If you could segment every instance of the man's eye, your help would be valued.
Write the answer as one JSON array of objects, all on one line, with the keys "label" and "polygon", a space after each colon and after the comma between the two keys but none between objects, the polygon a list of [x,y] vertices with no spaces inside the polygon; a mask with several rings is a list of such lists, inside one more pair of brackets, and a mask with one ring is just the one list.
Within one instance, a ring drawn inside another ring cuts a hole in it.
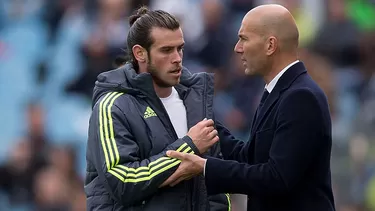
[{"label": "man's eye", "polygon": [[169,52],[173,49],[171,48],[163,48],[162,51],[165,52]]}]

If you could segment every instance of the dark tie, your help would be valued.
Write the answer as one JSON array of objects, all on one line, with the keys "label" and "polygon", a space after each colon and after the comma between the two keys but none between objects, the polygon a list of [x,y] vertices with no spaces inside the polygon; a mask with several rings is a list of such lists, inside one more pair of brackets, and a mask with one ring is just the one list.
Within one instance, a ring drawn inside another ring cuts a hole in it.
[{"label": "dark tie", "polygon": [[262,97],[257,110],[257,114],[256,116],[258,119],[258,117],[260,113],[260,111],[269,94],[269,92],[265,89],[263,93]]},{"label": "dark tie", "polygon": [[267,89],[264,90],[259,106],[259,110],[261,108],[266,100],[267,96],[268,98],[269,92],[268,93]]}]

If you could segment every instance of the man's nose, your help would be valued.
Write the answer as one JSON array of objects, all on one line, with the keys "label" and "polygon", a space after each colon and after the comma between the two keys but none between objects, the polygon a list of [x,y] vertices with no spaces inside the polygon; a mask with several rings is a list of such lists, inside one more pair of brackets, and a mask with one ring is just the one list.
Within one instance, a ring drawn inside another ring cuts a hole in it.
[{"label": "man's nose", "polygon": [[176,51],[173,56],[173,63],[181,63],[182,61],[182,53],[181,53],[178,51]]},{"label": "man's nose", "polygon": [[243,48],[242,45],[239,44],[239,42],[237,42],[234,48],[234,51],[237,53],[242,53],[243,52]]}]

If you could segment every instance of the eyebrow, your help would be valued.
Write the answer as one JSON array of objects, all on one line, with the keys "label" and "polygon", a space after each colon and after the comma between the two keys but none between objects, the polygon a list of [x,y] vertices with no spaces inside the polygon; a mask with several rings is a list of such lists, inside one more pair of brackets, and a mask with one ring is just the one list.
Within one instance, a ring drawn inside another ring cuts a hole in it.
[{"label": "eyebrow", "polygon": [[182,43],[182,44],[177,47],[179,48],[184,47],[185,43]]},{"label": "eyebrow", "polygon": [[248,38],[244,35],[242,34],[241,34],[239,34],[238,37],[242,39]]},{"label": "eyebrow", "polygon": [[[161,49],[168,49],[176,47],[176,46],[162,46]],[[179,48],[184,46],[186,44],[184,43],[180,44],[182,45],[177,46]]]}]

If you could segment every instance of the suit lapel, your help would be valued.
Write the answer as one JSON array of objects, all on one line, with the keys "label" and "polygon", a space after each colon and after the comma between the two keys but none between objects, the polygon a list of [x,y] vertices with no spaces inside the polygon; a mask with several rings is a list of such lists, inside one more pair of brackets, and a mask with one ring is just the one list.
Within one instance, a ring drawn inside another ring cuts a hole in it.
[{"label": "suit lapel", "polygon": [[276,92],[276,90],[273,90],[269,95],[264,103],[264,105],[259,109],[258,107],[257,113],[259,113],[258,116],[258,118],[255,118],[254,127],[253,131],[256,131],[261,123],[265,116],[273,105],[275,104],[279,97],[279,92]]},{"label": "suit lapel", "polygon": [[[306,73],[306,69],[303,63],[302,62],[298,62],[292,66],[282,75],[274,88],[264,103],[264,104],[261,108],[257,110],[255,115],[254,118],[251,131],[251,137],[253,137],[255,133],[256,132],[266,116],[273,106],[278,100],[279,99],[282,92],[286,89],[290,87],[290,86],[301,74]],[[257,113],[259,113],[258,118],[256,118]]]},{"label": "suit lapel", "polygon": [[259,113],[259,108],[258,106],[257,110],[256,110],[252,120],[251,127],[250,135],[252,135],[248,138],[250,138],[249,142],[251,139],[253,138],[251,138],[255,130],[255,124],[258,111]]}]

